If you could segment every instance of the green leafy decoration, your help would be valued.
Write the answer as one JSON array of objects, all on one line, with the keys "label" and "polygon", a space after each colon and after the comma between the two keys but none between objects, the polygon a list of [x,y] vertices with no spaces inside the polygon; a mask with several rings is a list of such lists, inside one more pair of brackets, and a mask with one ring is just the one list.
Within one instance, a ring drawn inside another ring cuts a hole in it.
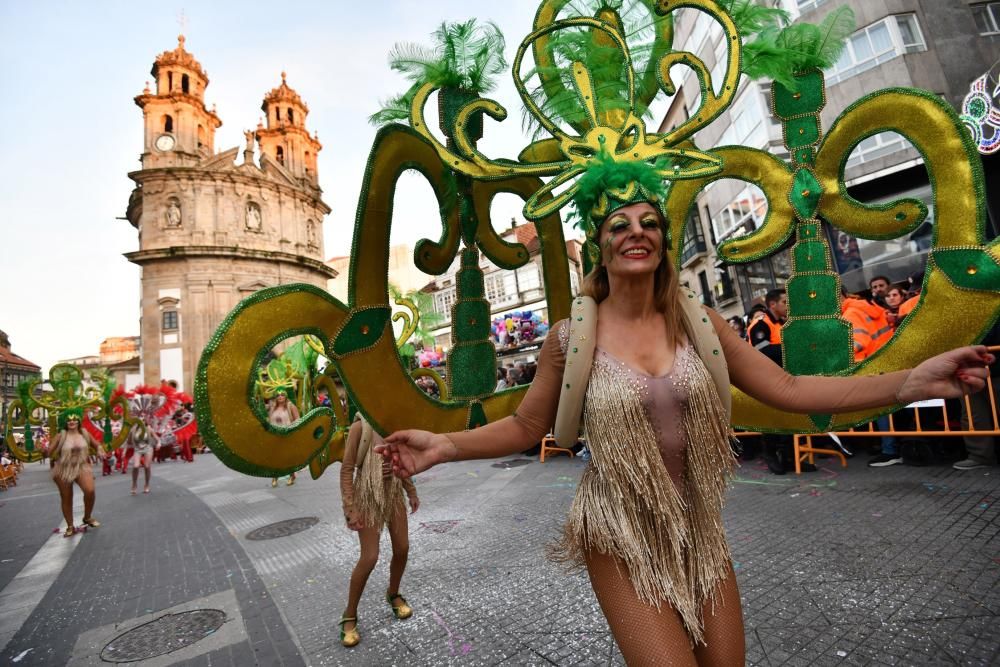
[{"label": "green leafy decoration", "polygon": [[814,68],[827,69],[836,63],[846,45],[846,41],[855,30],[855,19],[853,11],[845,6],[832,11],[819,25],[804,23],[794,23],[781,28],[773,24],[762,29],[753,40],[744,44],[742,71],[753,79],[769,78],[781,83],[793,91],[796,87],[795,74]]},{"label": "green leafy decoration", "polygon": [[413,332],[408,340],[398,348],[400,356],[408,368],[415,368],[417,349],[413,342],[419,343],[423,346],[433,345],[435,340],[432,331],[437,328],[445,321],[445,317],[434,309],[433,298],[430,293],[417,290],[412,290],[404,294],[396,285],[389,283],[389,294],[392,301],[409,300],[416,308],[417,321]]},{"label": "green leafy decoration", "polygon": [[769,28],[781,28],[788,25],[790,21],[790,16],[788,12],[782,9],[762,6],[757,4],[754,0],[730,0],[720,3],[730,16],[736,25],[738,32],[746,38],[759,33]]},{"label": "green leafy decoration", "polygon": [[409,43],[399,43],[389,53],[390,68],[404,75],[412,83],[407,91],[383,101],[381,110],[369,117],[369,122],[377,126],[396,121],[408,121],[411,104],[418,89],[429,82],[438,87],[454,87],[478,94],[488,93],[495,88],[497,75],[505,71],[507,64],[504,56],[505,40],[498,26],[492,22],[478,24],[475,18],[461,23],[442,23],[432,35],[434,42],[432,47]]},{"label": "green leafy decoration", "polygon": [[[582,61],[592,77],[596,110],[600,114],[618,111],[628,111],[631,107],[628,94],[625,56],[603,31],[573,27],[550,33],[548,48],[552,50],[554,65],[546,67],[534,66],[521,77],[527,86],[532,77],[539,77],[539,83],[529,89],[532,100],[547,118],[558,124],[573,125],[587,122],[587,116],[573,81],[571,64]],[[650,59],[660,54],[655,37],[660,24],[671,20],[670,16],[660,16],[646,12],[638,15],[642,8],[641,3],[632,3],[623,11],[621,0],[578,0],[565,7],[575,16],[595,16],[605,11],[614,11],[622,21],[621,32],[628,46],[631,66],[637,74],[634,113],[640,118],[648,118],[651,112],[640,100],[653,98],[658,87],[657,77],[641,77],[638,73],[645,71]],[[522,118],[523,127],[537,139],[545,135],[546,131],[532,113],[525,109]],[[560,79],[563,85],[558,93],[552,94],[541,85],[541,78]]]}]

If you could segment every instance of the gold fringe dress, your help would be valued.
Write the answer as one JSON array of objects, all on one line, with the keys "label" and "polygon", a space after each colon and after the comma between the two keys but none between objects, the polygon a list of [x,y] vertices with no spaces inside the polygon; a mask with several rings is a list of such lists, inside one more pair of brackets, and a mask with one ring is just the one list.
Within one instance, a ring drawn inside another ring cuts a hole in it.
[{"label": "gold fringe dress", "polygon": [[[672,371],[655,378],[634,370],[598,347],[594,357],[584,405],[583,422],[592,460],[582,476],[561,540],[549,550],[556,561],[583,564],[585,551],[591,550],[615,556],[623,562],[639,598],[658,608],[664,600],[677,610],[694,643],[703,643],[702,610],[730,569],[730,554],[721,517],[725,488],[735,466],[728,422],[714,382],[692,344],[678,347]],[[560,366],[564,365],[568,338],[568,323],[565,319],[554,327],[560,350],[541,356]],[[562,368],[551,369],[561,376]]]},{"label": "gold fringe dress", "polygon": [[[416,494],[415,485],[409,480],[402,480],[392,475],[387,466],[383,464],[383,458],[369,450],[382,442],[381,437],[376,433],[362,420],[363,434],[357,445],[352,445],[349,438],[345,450],[340,475],[341,492],[344,511],[353,508],[359,513],[365,526],[380,528],[389,522],[397,512],[402,511],[405,515],[406,509],[403,494],[412,499]],[[368,449],[360,466],[357,465],[359,450],[362,446]]]},{"label": "gold fringe dress", "polygon": [[52,473],[53,479],[59,479],[68,483],[73,483],[89,463],[90,445],[87,436],[81,434],[71,443],[66,442],[68,436],[65,431],[58,434],[59,441],[54,449],[55,457]]}]

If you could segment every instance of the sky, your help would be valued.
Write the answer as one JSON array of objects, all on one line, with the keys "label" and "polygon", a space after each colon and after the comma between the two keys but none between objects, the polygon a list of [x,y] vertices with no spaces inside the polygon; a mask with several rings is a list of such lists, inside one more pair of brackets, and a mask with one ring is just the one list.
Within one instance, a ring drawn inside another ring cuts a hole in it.
[{"label": "sky", "polygon": [[[57,360],[95,354],[104,337],[138,335],[140,272],[122,254],[138,249],[137,233],[123,218],[133,183],[126,174],[138,168],[143,139],[142,115],[132,98],[142,91],[157,53],[175,48],[183,25],[187,48],[209,73],[206,104],[215,104],[223,125],[216,134],[216,152],[244,144],[242,130],[256,127],[264,94],[279,84],[281,70],[310,107],[307,128],[317,131],[323,146],[318,165],[320,184],[332,212],[323,224],[326,257],[349,254],[358,191],[374,132],[366,118],[378,108],[378,101],[406,89],[405,80],[387,67],[387,54],[396,42],[426,43],[441,20],[466,20],[474,6],[478,18],[495,20],[506,36],[508,61],[531,26],[538,0],[507,0],[501,3],[431,0],[418,3],[389,0],[270,3],[242,1],[168,2],[94,0],[85,2],[0,2],[0,86],[6,93],[6,129],[0,136],[0,328],[10,336],[14,352],[41,366],[44,374]],[[394,243],[439,237],[440,225],[429,186],[417,176],[402,178],[395,203]],[[482,148],[487,155],[513,157],[526,143],[521,127],[521,105],[507,73],[493,97],[510,111],[504,123],[488,122]],[[509,195],[494,202],[494,226],[505,229],[514,215],[521,221],[520,204]]]}]

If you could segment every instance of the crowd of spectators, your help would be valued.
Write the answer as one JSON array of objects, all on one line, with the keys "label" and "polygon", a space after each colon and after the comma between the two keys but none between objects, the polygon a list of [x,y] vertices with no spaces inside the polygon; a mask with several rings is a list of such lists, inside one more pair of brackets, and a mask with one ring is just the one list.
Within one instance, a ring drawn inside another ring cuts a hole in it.
[{"label": "crowd of spectators", "polygon": [[[854,360],[857,364],[874,354],[886,344],[918,304],[924,276],[922,272],[897,282],[884,275],[873,276],[867,289],[852,294],[842,288],[842,317],[852,325]],[[782,366],[781,328],[788,316],[787,294],[783,288],[768,291],[761,304],[755,304],[744,317],[730,317],[729,324],[736,332],[778,365]],[[772,473],[783,474],[794,466],[791,456],[791,436],[764,434],[760,440],[762,457]],[[994,465],[997,460],[993,436],[966,436],[965,441],[967,458],[954,463],[954,469],[969,470]],[[879,468],[904,463],[900,443],[891,435],[881,436],[879,451],[867,462],[870,467]],[[990,430],[994,428],[989,394],[983,391],[972,400],[972,419],[976,430]],[[896,431],[912,417],[913,410],[904,410],[896,414]],[[984,338],[984,344],[993,345],[1000,343],[997,326]],[[888,415],[875,420],[876,430],[891,431]],[[968,416],[962,410],[962,429],[969,429]],[[836,443],[846,455],[851,453],[843,445]],[[804,464],[803,471],[815,470],[812,466]],[[995,403],[997,387],[995,383],[993,387]]]}]

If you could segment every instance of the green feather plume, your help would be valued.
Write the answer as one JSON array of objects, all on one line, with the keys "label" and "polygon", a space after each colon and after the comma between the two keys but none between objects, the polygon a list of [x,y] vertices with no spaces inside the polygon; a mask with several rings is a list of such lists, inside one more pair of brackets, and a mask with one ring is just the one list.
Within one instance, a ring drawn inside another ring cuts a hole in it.
[{"label": "green feather plume", "polygon": [[432,35],[435,44],[431,47],[408,43],[401,43],[394,46],[389,55],[390,68],[403,74],[412,84],[407,91],[383,101],[381,109],[369,117],[369,122],[377,126],[396,121],[409,120],[410,107],[417,90],[429,82],[438,87],[455,87],[479,94],[488,93],[496,87],[496,76],[508,67],[504,56],[505,40],[498,26],[492,22],[477,24],[476,18],[460,23],[442,23]]},{"label": "green feather plume", "polygon": [[[534,67],[521,76],[525,84],[535,77],[561,80],[563,85],[558,93],[550,95],[540,83],[528,89],[532,99],[547,118],[557,124],[574,125],[588,121],[583,105],[575,90],[570,66],[574,62],[582,62],[589,71],[593,80],[595,106],[599,114],[630,109],[624,56],[618,48],[608,43],[605,33],[587,28],[567,28],[550,33],[548,46],[554,57],[554,65],[547,67]],[[648,107],[640,102],[645,96],[652,97],[658,88],[656,76],[645,77],[641,75],[650,60],[663,55],[669,45],[656,45],[654,38],[661,23],[672,20],[669,15],[663,17],[645,12],[640,3],[631,3],[624,9],[621,0],[578,0],[569,4],[565,9],[572,16],[594,16],[605,10],[616,11],[622,22],[622,32],[628,46],[632,67],[636,71],[635,84],[636,108],[632,111],[640,118],[650,117]],[[524,126],[536,140],[545,134],[545,130],[531,112],[525,108],[522,119]]]},{"label": "green feather plume", "polygon": [[773,24],[762,29],[753,40],[743,45],[742,71],[752,79],[771,78],[792,90],[796,88],[795,74],[812,68],[827,69],[836,63],[846,45],[846,41],[855,30],[855,19],[852,10],[845,6],[834,10],[818,25],[806,23],[795,23],[780,28]]},{"label": "green feather plume", "polygon": [[661,158],[654,162],[638,161],[617,161],[603,148],[589,163],[586,170],[575,183],[576,192],[573,197],[576,213],[573,217],[576,226],[591,235],[596,229],[591,218],[591,212],[598,203],[601,197],[612,190],[622,190],[634,183],[638,185],[644,200],[661,200],[666,197],[667,187],[661,174],[670,168],[669,160]]},{"label": "green feather plume", "polygon": [[759,33],[768,28],[787,26],[790,20],[790,14],[783,9],[760,6],[753,0],[729,0],[721,3],[736,25],[738,32],[745,38]]}]

